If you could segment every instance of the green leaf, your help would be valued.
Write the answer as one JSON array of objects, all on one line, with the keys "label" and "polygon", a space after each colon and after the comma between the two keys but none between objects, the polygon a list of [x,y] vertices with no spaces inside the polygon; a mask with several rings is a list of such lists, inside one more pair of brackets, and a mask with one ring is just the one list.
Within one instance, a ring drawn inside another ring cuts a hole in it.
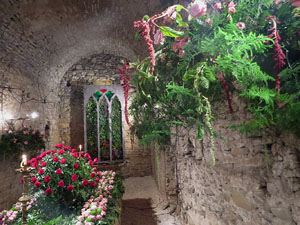
[{"label": "green leaf", "polygon": [[139,40],[140,36],[137,31],[135,34],[135,40]]},{"label": "green leaf", "polygon": [[166,123],[178,125],[182,125],[185,123],[178,121],[169,121]]},{"label": "green leaf", "polygon": [[159,27],[161,31],[164,35],[165,35],[169,37],[180,37],[184,35],[184,32],[175,30],[167,26],[161,26]]},{"label": "green leaf", "polygon": [[187,27],[188,25],[188,23],[184,22],[180,14],[178,12],[176,15],[176,22],[177,22],[179,27]]},{"label": "green leaf", "polygon": [[176,11],[179,12],[183,9],[184,9],[186,8],[182,5],[176,5]]}]

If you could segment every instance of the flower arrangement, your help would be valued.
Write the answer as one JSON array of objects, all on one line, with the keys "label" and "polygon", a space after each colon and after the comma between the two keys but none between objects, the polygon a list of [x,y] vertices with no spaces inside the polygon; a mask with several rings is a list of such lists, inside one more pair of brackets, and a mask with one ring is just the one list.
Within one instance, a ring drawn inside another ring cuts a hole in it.
[{"label": "flower arrangement", "polygon": [[204,1],[195,0],[190,3],[187,8],[181,5],[175,5],[152,17],[144,16],[141,20],[133,23],[138,35],[145,39],[149,50],[149,57],[129,65],[135,68],[136,73],[132,74],[132,80],[138,91],[131,106],[131,110],[134,120],[135,133],[142,143],[150,143],[154,141],[160,144],[169,144],[171,132],[170,127],[174,125],[193,126],[197,128],[198,137],[201,141],[205,133],[210,136],[212,150],[215,134],[210,121],[219,115],[211,113],[211,102],[227,99],[228,113],[235,113],[236,109],[232,105],[232,93],[238,95],[247,105],[247,110],[253,115],[250,120],[234,126],[245,132],[259,132],[262,128],[276,127],[276,129],[291,131],[295,134],[300,136],[300,128],[295,126],[299,121],[300,106],[299,65],[299,37],[300,22],[298,16],[294,15],[295,7],[290,2],[269,0],[263,2],[259,1]]},{"label": "flower arrangement", "polygon": [[[30,177],[32,200],[27,207],[27,220],[28,224],[52,224],[71,225],[88,224],[92,225],[105,224],[112,224],[120,215],[117,200],[121,198],[124,192],[124,188],[122,184],[122,176],[112,171],[99,171],[93,165],[96,160],[91,158],[89,154],[78,152],[70,147],[65,147],[61,144],[57,144],[54,150],[44,151],[38,156],[27,162],[27,165],[34,167],[36,172]],[[0,214],[0,224],[11,225],[20,224],[22,219],[20,203],[16,203],[10,210],[3,210]]]},{"label": "flower arrangement", "polygon": [[96,175],[97,169],[92,167],[95,161],[96,163],[98,158],[92,159],[88,153],[77,152],[77,150],[70,147],[64,147],[61,143],[55,146],[55,150],[50,150],[42,152],[39,156],[28,161],[27,164],[35,168],[35,173],[31,178],[31,182],[33,186],[33,190],[40,191],[38,190],[43,190],[46,195],[51,195],[55,198],[62,204],[68,207],[77,206],[75,207],[81,206],[84,201],[91,195],[95,193],[96,184],[100,181]]},{"label": "flower arrangement", "polygon": [[15,154],[19,153],[23,151],[27,152],[30,155],[34,155],[40,150],[45,148],[45,142],[43,138],[44,135],[37,129],[34,129],[30,127],[24,126],[20,127],[22,128],[16,129],[12,128],[10,129],[6,129],[4,133],[1,135],[0,144],[0,148],[2,153],[9,154]]}]

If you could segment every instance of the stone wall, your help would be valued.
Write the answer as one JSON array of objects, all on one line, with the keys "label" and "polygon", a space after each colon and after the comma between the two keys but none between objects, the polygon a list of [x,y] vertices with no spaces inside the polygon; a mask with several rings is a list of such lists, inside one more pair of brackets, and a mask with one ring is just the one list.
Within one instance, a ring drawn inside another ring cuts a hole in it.
[{"label": "stone wall", "polygon": [[[159,152],[159,157],[153,153],[154,173],[159,185],[160,190],[172,205],[177,203],[177,213],[184,225],[251,225],[255,224],[266,225],[300,225],[300,219],[300,140],[288,134],[277,135],[271,130],[255,136],[242,135],[237,131],[229,130],[228,125],[245,120],[250,116],[245,113],[244,104],[235,104],[235,113],[231,115],[221,105],[217,110],[217,117],[213,125],[215,129],[225,140],[217,138],[215,152],[216,164],[213,168],[209,150],[210,144],[209,137],[200,142],[196,140],[196,133],[194,129],[188,130],[178,127],[173,130],[180,136],[172,138],[171,146]],[[176,191],[178,194],[176,199]]]},{"label": "stone wall", "polygon": [[22,184],[20,183],[21,175],[20,173],[15,172],[15,169],[19,168],[20,163],[17,163],[15,159],[13,158],[5,158],[4,160],[3,155],[0,160],[0,181],[1,179],[0,186],[0,211],[9,209],[12,205],[12,204],[16,203],[21,195],[22,191]]},{"label": "stone wall", "polygon": [[[122,60],[127,60],[122,57],[116,56],[109,54],[96,54],[82,59],[76,63],[67,71],[60,84],[60,101],[58,105],[57,129],[53,131],[52,135],[58,137],[60,142],[73,147],[77,148],[79,144],[84,144],[84,122],[83,91],[84,85],[107,85],[120,84],[120,74],[116,72],[117,68],[122,68]],[[132,138],[128,125],[123,120],[125,140],[125,161],[120,168],[125,176],[145,176],[151,174],[151,152],[145,148],[139,146]],[[129,105],[136,89],[131,86],[129,101]]]}]

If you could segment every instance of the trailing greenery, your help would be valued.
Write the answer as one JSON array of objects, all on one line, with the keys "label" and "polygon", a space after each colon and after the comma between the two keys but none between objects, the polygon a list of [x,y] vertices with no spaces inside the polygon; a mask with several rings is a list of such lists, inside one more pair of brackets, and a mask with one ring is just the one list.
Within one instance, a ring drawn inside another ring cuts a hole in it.
[{"label": "trailing greenery", "polygon": [[24,126],[24,127],[17,129],[16,130],[13,126],[9,126],[11,127],[5,131],[4,132],[1,136],[0,141],[0,151],[2,155],[11,155],[18,154],[22,153],[31,156],[35,155],[39,151],[45,148],[45,142],[42,135],[39,130]]},{"label": "trailing greenery", "polygon": [[[236,94],[247,103],[247,109],[252,115],[252,119],[236,125],[242,132],[257,132],[264,128],[275,127],[279,131],[288,130],[300,137],[299,117],[300,113],[299,58],[299,36],[300,22],[298,17],[294,16],[294,7],[288,2],[275,3],[271,0],[241,0],[233,2],[215,5],[216,1],[210,1],[205,5],[196,1],[187,9],[179,5],[173,6],[162,13],[135,23],[139,33],[147,42],[150,53],[150,57],[132,64],[136,72],[133,77],[133,82],[139,90],[131,106],[131,113],[134,119],[135,132],[141,143],[148,144],[153,141],[162,144],[169,144],[172,125],[181,125],[187,127],[197,127],[199,140],[203,138],[205,131],[209,134],[211,142],[211,151],[213,156],[214,139],[216,135],[211,125],[211,121],[218,116],[218,112],[211,112],[211,102],[227,100],[228,112],[232,112],[231,103],[231,95]],[[276,30],[281,35],[280,46],[287,57],[285,69],[279,74],[281,83],[280,92],[275,89],[275,75],[273,57],[279,57],[274,53],[275,39],[269,35],[274,31],[273,19],[277,25]],[[152,74],[151,69],[153,59],[150,38],[146,29],[147,23],[151,29],[157,29],[153,38],[156,43],[164,43],[155,47],[155,66]],[[207,9],[200,12],[201,6]],[[198,8],[197,16],[193,15]],[[176,17],[171,13],[175,11]],[[187,22],[183,19],[188,17]]]}]

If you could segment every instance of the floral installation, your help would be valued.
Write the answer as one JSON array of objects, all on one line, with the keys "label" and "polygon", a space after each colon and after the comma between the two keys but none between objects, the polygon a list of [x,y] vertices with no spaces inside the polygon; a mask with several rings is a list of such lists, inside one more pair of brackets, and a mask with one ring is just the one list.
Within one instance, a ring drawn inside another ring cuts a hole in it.
[{"label": "floral installation", "polygon": [[[0,223],[1,225],[5,225],[14,221],[17,217],[18,215],[19,217],[22,212],[22,204],[21,202],[17,202],[10,210],[4,210],[0,212]],[[29,211],[36,200],[36,198],[32,196],[30,196],[31,200],[27,204],[26,210]]]},{"label": "floral installation", "polygon": [[22,128],[17,129],[10,127],[9,129],[5,129],[4,133],[1,135],[0,144],[0,148],[2,153],[11,154],[19,153],[23,151],[27,152],[30,155],[34,155],[40,150],[45,148],[44,134],[39,131],[38,129],[34,129],[30,127],[24,126],[20,127]]},{"label": "floral installation", "polygon": [[98,222],[102,221],[106,214],[108,201],[112,198],[111,193],[114,187],[114,180],[116,173],[112,171],[105,171],[103,172],[99,172],[98,171],[97,176],[99,180],[96,193],[86,202],[81,210],[81,215],[77,217],[78,221],[75,225],[87,225],[85,224],[94,225],[99,224]]}]

